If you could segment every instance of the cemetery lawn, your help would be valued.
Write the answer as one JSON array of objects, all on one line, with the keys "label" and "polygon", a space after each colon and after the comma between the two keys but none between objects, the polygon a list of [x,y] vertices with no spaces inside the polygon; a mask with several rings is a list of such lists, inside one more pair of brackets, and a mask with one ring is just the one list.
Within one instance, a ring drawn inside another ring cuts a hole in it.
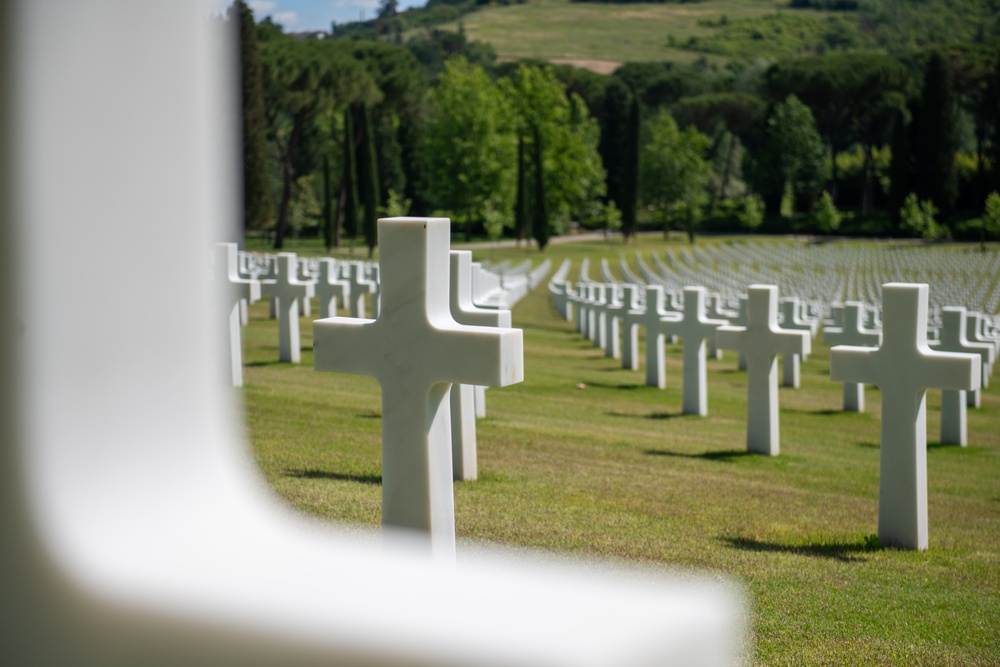
[{"label": "cemetery lawn", "polygon": [[[514,325],[524,330],[525,383],[487,392],[487,417],[478,421],[479,481],[454,484],[460,564],[463,544],[473,541],[642,563],[659,568],[717,573],[743,583],[751,609],[753,665],[1000,665],[1000,391],[995,384],[983,392],[982,409],[968,411],[969,447],[939,446],[940,390],[927,392],[930,550],[922,553],[880,548],[876,538],[880,409],[879,390],[866,388],[866,414],[841,413],[841,385],[829,381],[829,349],[818,338],[802,370],[802,389],[781,389],[781,455],[773,458],[745,453],[746,373],[736,371],[736,353],[708,362],[709,417],[681,416],[681,346],[667,345],[667,390],[644,387],[644,370],[626,372],[556,315],[544,283],[514,308]],[[371,378],[313,372],[310,318],[302,318],[302,365],[278,364],[277,331],[264,303],[257,303],[244,330],[245,411],[253,452],[265,477],[280,497],[304,512],[348,524],[375,528],[380,522],[380,400],[378,385]],[[643,237],[627,248],[618,239],[550,246],[543,257],[573,259],[573,280],[582,257],[591,256],[591,277],[599,276],[598,257],[608,257],[616,275],[619,252],[663,250],[663,238]],[[535,250],[482,249],[475,259],[542,259]],[[704,245],[725,239],[698,239]]]}]

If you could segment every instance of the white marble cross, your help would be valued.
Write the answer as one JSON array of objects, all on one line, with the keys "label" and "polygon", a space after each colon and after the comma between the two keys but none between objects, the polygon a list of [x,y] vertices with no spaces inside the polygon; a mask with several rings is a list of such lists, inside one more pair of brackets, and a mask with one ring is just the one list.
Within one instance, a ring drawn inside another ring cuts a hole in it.
[{"label": "white marble cross", "polygon": [[452,383],[503,386],[523,381],[523,347],[521,330],[462,326],[453,319],[449,303],[449,257],[450,221],[445,218],[390,218],[378,222],[383,306],[378,320],[331,318],[314,322],[315,370],[374,376],[381,386],[383,423],[382,452],[382,524],[427,532],[433,553],[453,557],[455,545],[449,394]]},{"label": "white marble cross", "polygon": [[[452,463],[454,479],[460,481],[476,480],[478,475],[477,458],[475,386],[466,384],[453,384],[450,393],[452,436]],[[476,306],[472,300],[472,252],[451,250],[450,255],[450,309],[452,317],[459,325],[511,328],[511,312],[507,310],[483,308]]]},{"label": "white marble cross", "polygon": [[620,314],[621,324],[621,354],[622,368],[632,370],[638,370],[638,319],[633,313],[640,314],[638,285],[627,284],[623,285],[622,310]]},{"label": "white marble cross", "polygon": [[[838,307],[836,319],[840,326],[823,328],[823,340],[829,346],[844,345],[871,347],[878,347],[881,343],[881,335],[879,331],[866,329],[864,325],[866,307],[862,302],[850,301]],[[843,410],[850,412],[864,412],[864,383],[846,382],[843,385]]]},{"label": "white marble cross", "polygon": [[[941,314],[940,342],[935,349],[942,352],[965,352],[980,355],[984,371],[994,360],[995,350],[992,344],[971,342],[967,335],[967,326],[969,321],[964,307],[943,307]],[[940,440],[941,444],[967,445],[967,409],[966,392],[962,390],[943,389],[941,403]]]},{"label": "white marble cross", "polygon": [[319,277],[315,288],[320,307],[320,315],[323,319],[337,316],[338,303],[346,307],[350,298],[350,284],[339,276],[339,266],[336,260],[329,258],[320,258],[319,263]]},{"label": "white marble cross", "polygon": [[297,259],[295,253],[279,253],[276,257],[276,274],[274,280],[262,282],[262,293],[272,298],[272,303],[276,310],[279,332],[279,359],[284,362],[299,363],[301,355],[298,302],[300,298],[308,298],[314,295],[314,286],[312,282],[301,281],[298,277]]},{"label": "white marble cross", "polygon": [[[780,299],[780,308],[782,316],[781,327],[786,330],[808,330],[811,338],[815,337],[818,325],[818,321],[808,321],[802,318],[801,314],[803,305],[797,297],[788,297]],[[800,388],[800,364],[804,359],[798,354],[784,354],[782,358],[782,386],[793,388]]]},{"label": "white marble cross", "polygon": [[350,311],[351,317],[358,318],[365,318],[366,313],[365,304],[365,294],[373,294],[375,290],[375,284],[366,278],[365,273],[365,268],[363,262],[351,262],[349,265],[348,281],[350,286]]},{"label": "white marble cross", "polygon": [[926,454],[926,390],[932,387],[967,390],[977,388],[980,383],[980,358],[970,354],[931,351],[927,343],[928,286],[924,284],[887,283],[882,287],[883,341],[879,348],[839,346],[831,350],[831,380],[843,382],[860,382],[879,386],[882,393],[882,408],[878,523],[879,540],[882,545],[922,550],[928,547]]},{"label": "white marble cross", "polygon": [[707,290],[703,287],[688,286],[684,288],[683,318],[679,320],[663,320],[662,329],[666,334],[680,336],[683,344],[683,375],[682,408],[683,414],[707,415],[706,339],[715,337],[715,332],[718,327],[728,324],[727,319],[709,319],[706,314],[706,302]]},{"label": "white marble cross", "polygon": [[[664,355],[665,333],[662,329],[662,320],[668,315],[664,308],[664,288],[659,285],[646,285],[645,290],[645,309],[641,311],[631,311],[627,316],[627,322],[645,327],[646,333],[646,385],[664,389],[666,385]],[[669,316],[676,318],[678,314],[674,313]]]},{"label": "white marble cross", "polygon": [[742,351],[746,353],[748,378],[747,445],[748,451],[776,456],[780,446],[777,372],[776,357],[780,354],[799,354],[805,357],[811,350],[808,331],[790,331],[779,328],[777,321],[778,287],[769,285],[750,285],[748,290],[747,323],[746,327],[724,326],[716,329],[717,347]]},{"label": "white marble cross", "polygon": [[[981,328],[984,322],[980,313],[973,311],[966,311],[965,315],[966,319],[966,334],[970,342],[994,345],[994,349],[996,349],[993,341],[989,341],[985,337],[981,336]],[[966,392],[967,407],[979,408],[981,405],[981,390],[977,389],[972,391]],[[981,380],[981,388],[985,388],[989,386],[989,377],[992,371],[992,361],[987,362],[984,358]]]},{"label": "white marble cross", "polygon": [[240,277],[238,269],[238,251],[236,243],[219,243],[215,245],[214,262],[214,280],[227,282],[231,288],[223,291],[225,302],[221,305],[227,314],[227,320],[228,354],[224,355],[224,362],[227,366],[224,372],[227,379],[235,387],[242,387],[242,367],[241,320],[241,303],[246,302],[253,303],[261,298],[261,286],[259,281]]}]

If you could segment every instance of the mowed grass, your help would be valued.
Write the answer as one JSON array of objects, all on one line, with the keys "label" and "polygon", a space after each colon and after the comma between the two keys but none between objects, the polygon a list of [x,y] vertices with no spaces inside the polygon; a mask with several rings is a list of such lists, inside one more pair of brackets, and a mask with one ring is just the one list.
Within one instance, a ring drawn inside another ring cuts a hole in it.
[{"label": "mowed grass", "polygon": [[[841,413],[841,386],[829,380],[829,349],[818,340],[803,367],[801,389],[781,389],[781,455],[773,458],[745,453],[746,374],[736,370],[735,352],[709,362],[709,417],[681,416],[681,346],[667,345],[667,390],[644,387],[644,371],[625,371],[554,313],[544,284],[514,308],[514,324],[524,330],[525,382],[487,392],[487,417],[478,421],[479,481],[454,484],[459,553],[471,541],[640,562],[656,567],[712,572],[742,582],[751,605],[755,665],[997,665],[1000,659],[1000,392],[995,385],[984,392],[982,408],[968,412],[969,448],[938,445],[940,391],[928,392],[928,462],[930,550],[922,553],[879,548],[876,538],[881,396],[869,386],[866,414]],[[378,526],[380,519],[380,393],[374,379],[312,371],[310,319],[302,318],[303,356],[301,366],[277,363],[277,330],[264,305],[256,304],[244,333],[246,386],[243,390],[250,440],[261,469],[278,494],[300,510],[354,526]],[[616,271],[620,241],[551,245],[545,256],[574,259],[574,276],[582,256],[592,257],[591,277],[598,277],[597,257],[609,256]],[[541,258],[535,250],[495,249],[476,253],[477,258]],[[663,249],[662,238],[642,238],[628,253]]]},{"label": "mowed grass", "polygon": [[[729,21],[745,18],[756,18],[780,12],[791,12],[820,21],[830,14],[824,12],[793,10],[787,8],[787,3],[773,0],[708,0],[696,3],[609,4],[558,0],[532,0],[523,4],[485,8],[462,17],[461,25],[470,40],[480,40],[492,45],[501,59],[586,60],[607,61],[619,63],[664,61],[689,62],[702,57],[719,63],[727,59],[672,47],[668,40],[672,37],[677,46],[691,37],[706,37],[719,29],[698,23],[706,19],[718,19],[724,15]],[[446,30],[459,30],[459,22],[441,26]]]}]

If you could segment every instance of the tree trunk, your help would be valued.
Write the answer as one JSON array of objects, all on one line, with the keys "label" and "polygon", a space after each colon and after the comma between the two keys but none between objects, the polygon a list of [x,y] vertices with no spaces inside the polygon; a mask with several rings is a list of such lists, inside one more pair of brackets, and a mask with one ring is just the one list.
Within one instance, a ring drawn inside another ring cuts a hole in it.
[{"label": "tree trunk", "polygon": [[276,226],[274,249],[278,250],[282,249],[286,230],[290,202],[292,191],[292,175],[290,165],[286,162],[283,166],[283,185],[278,218]]},{"label": "tree trunk", "polygon": [[866,143],[861,143],[864,158],[863,167],[863,181],[861,211],[862,215],[868,215],[871,213],[873,201],[873,167],[872,146]]},{"label": "tree trunk", "polygon": [[836,205],[838,197],[838,183],[837,160],[836,162],[837,152],[834,141],[830,140],[831,166],[831,185],[830,190],[832,202]]}]

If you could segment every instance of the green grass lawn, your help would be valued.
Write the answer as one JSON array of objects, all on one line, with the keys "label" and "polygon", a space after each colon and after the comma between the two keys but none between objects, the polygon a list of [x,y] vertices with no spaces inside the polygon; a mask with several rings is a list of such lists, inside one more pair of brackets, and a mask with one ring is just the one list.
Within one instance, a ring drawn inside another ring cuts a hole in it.
[{"label": "green grass lawn", "polygon": [[[523,58],[625,62],[666,61],[689,62],[702,57],[721,63],[725,58],[677,48],[692,37],[705,38],[719,33],[719,29],[699,22],[724,16],[729,21],[767,16],[780,12],[822,22],[830,13],[787,9],[787,2],[771,0],[707,0],[696,3],[602,4],[564,0],[532,0],[528,3],[481,9],[462,18],[461,23],[469,39],[490,43],[501,59],[519,59]],[[457,22],[440,26],[446,30],[459,30]],[[670,46],[670,37],[676,46]]]},{"label": "green grass lawn", "polygon": [[[524,330],[525,382],[487,392],[487,418],[478,421],[480,481],[454,484],[460,563],[463,542],[474,541],[640,562],[659,567],[713,572],[743,582],[751,604],[755,665],[1000,665],[1000,392],[995,385],[983,393],[983,408],[968,412],[969,448],[938,446],[940,391],[928,392],[929,552],[919,553],[879,548],[876,539],[880,392],[868,387],[866,414],[841,413],[841,386],[829,381],[829,349],[817,340],[802,370],[802,389],[781,389],[781,455],[773,458],[745,453],[746,375],[736,370],[735,352],[709,362],[709,417],[681,416],[681,347],[667,345],[667,390],[644,387],[644,371],[626,371],[557,317],[543,284],[513,310],[514,324]],[[259,465],[276,492],[294,507],[331,520],[374,527],[380,522],[380,389],[371,378],[313,372],[310,323],[304,317],[302,365],[278,364],[277,330],[263,303],[252,306],[250,327],[244,329],[245,409],[251,443]],[[551,246],[546,254],[556,262],[590,256],[595,278],[600,255],[616,260],[623,247],[618,240]],[[534,250],[498,249],[476,252],[477,259],[540,258]],[[663,249],[663,239],[643,238],[628,251]]]}]

